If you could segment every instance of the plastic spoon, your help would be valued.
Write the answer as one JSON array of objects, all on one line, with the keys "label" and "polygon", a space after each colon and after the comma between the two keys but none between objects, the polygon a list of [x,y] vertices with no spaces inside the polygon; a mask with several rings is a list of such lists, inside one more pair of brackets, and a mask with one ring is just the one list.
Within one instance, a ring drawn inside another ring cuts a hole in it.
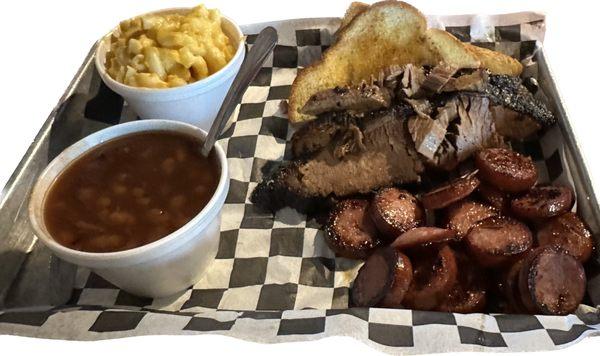
[{"label": "plastic spoon", "polygon": [[206,140],[201,150],[201,154],[206,157],[210,152],[228,119],[231,115],[246,89],[257,74],[266,58],[276,45],[278,38],[276,30],[272,27],[266,27],[260,32],[242,65],[223,102],[206,138]]}]

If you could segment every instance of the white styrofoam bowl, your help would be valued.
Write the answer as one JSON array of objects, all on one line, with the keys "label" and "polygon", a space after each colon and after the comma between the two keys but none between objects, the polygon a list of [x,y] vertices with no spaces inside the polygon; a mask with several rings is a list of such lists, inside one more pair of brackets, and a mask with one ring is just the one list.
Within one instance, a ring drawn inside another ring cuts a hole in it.
[{"label": "white styrofoam bowl", "polygon": [[206,137],[206,132],[192,125],[175,121],[161,120],[141,120],[113,126],[97,132],[84,138],[66,149],[47,166],[34,186],[29,206],[29,216],[35,235],[58,257],[80,266],[88,267],[113,284],[133,294],[151,297],[161,297],[171,295],[187,288],[199,280],[216,255],[219,241],[222,208],[229,189],[229,176],[226,155],[218,144],[214,146],[220,167],[220,177],[215,193],[206,206],[195,217],[182,227],[169,235],[149,244],[128,250],[116,252],[102,253],[85,252],[68,248],[56,242],[48,231],[44,219],[44,206],[48,191],[59,175],[75,160],[96,147],[109,140],[135,133],[153,131],[165,131],[179,133],[198,138],[198,148]]},{"label": "white styrofoam bowl", "polygon": [[[115,92],[122,96],[128,104],[138,116],[144,119],[160,119],[181,121],[195,125],[206,131],[208,131],[244,59],[245,53],[245,44],[241,29],[229,18],[222,16],[222,29],[237,48],[233,57],[225,66],[218,71],[199,81],[179,87],[160,89],[133,87],[116,81],[107,73],[105,65],[106,54],[110,47],[110,36],[117,28],[110,32],[99,41],[95,54],[95,65],[100,76],[105,84]],[[151,12],[150,14],[181,12],[189,11],[189,8],[175,8]]]}]

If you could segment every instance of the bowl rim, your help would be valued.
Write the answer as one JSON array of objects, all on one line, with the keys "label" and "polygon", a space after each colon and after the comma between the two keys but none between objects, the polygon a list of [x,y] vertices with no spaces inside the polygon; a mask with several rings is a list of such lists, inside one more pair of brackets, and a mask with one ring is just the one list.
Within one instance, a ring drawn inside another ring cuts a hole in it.
[{"label": "bowl rim", "polygon": [[[220,214],[222,209],[213,210],[221,201],[226,199],[229,183],[228,160],[220,144],[215,144],[214,148],[221,170],[217,186],[210,200],[192,219],[175,231],[155,241],[141,246],[126,250],[111,252],[90,252],[73,249],[60,244],[52,237],[45,224],[43,212],[48,193],[58,177],[77,159],[109,141],[138,133],[166,131],[181,134],[188,134],[201,142],[207,136],[205,131],[193,125],[177,121],[148,119],[135,121],[112,126],[96,132],[85,137],[65,149],[47,165],[38,177],[32,191],[28,209],[29,218],[35,234],[45,245],[60,255],[72,257],[80,261],[84,260],[92,264],[100,262],[112,262],[125,259],[129,260],[138,259],[142,260],[146,256],[150,256],[162,250],[166,253],[170,249],[164,248],[168,245],[177,246],[192,237],[188,234],[191,230],[203,224],[210,223],[214,215]],[[48,180],[52,179],[45,190],[41,191],[43,182]],[[64,166],[54,174],[50,171],[57,165]],[[42,212],[41,216],[36,215],[37,207]],[[93,143],[86,142],[90,140],[97,140]],[[38,199],[33,198],[40,195],[42,196]],[[179,243],[173,244],[178,239]]]},{"label": "bowl rim", "polygon": [[[232,26],[236,33],[237,39],[237,48],[234,54],[224,67],[202,79],[192,83],[176,87],[166,88],[152,88],[131,86],[117,81],[108,74],[105,63],[100,63],[100,53],[104,48],[111,35],[118,29],[118,25],[103,36],[96,42],[96,48],[94,52],[94,62],[97,70],[103,80],[111,85],[123,91],[133,91],[142,92],[150,94],[161,93],[173,93],[179,91],[207,85],[223,77],[245,52],[245,44],[244,35],[239,25],[226,15],[221,14],[221,19],[227,22]],[[130,17],[129,19],[142,16],[166,13],[191,11],[194,7],[175,7],[151,11]],[[233,39],[228,35],[231,41]]]}]

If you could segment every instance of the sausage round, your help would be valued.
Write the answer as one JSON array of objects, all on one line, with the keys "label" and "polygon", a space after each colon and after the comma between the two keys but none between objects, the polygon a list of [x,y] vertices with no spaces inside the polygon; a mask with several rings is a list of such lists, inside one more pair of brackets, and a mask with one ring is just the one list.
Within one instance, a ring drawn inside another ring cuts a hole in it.
[{"label": "sausage round", "polygon": [[413,275],[413,270],[411,262],[407,256],[396,250],[396,263],[394,268],[391,286],[389,290],[380,303],[381,307],[398,308],[402,306],[402,302],[407,291],[411,283]]},{"label": "sausage round", "polygon": [[480,313],[485,310],[487,299],[487,290],[480,288],[468,289],[459,284],[452,289],[447,298],[442,301],[437,309],[438,311],[456,313],[461,313],[465,314],[470,313]]},{"label": "sausage round", "polygon": [[516,297],[520,303],[523,313],[532,314],[538,313],[537,309],[529,291],[528,282],[528,273],[531,262],[533,260],[533,256],[539,251],[534,250],[527,258],[524,263],[519,272],[517,279],[517,284]]},{"label": "sausage round", "polygon": [[330,213],[329,218],[325,226],[326,236],[326,240],[331,249],[340,256],[353,259],[365,259],[381,242],[377,237],[377,231],[367,212],[369,203],[366,199],[347,199],[338,203]]},{"label": "sausage round", "polygon": [[561,249],[570,254],[583,264],[591,257],[593,249],[593,243],[591,233],[577,215],[571,212],[568,212],[564,214],[548,220],[537,232],[537,240],[540,246],[553,246]]},{"label": "sausage round", "polygon": [[415,196],[406,191],[392,187],[382,189],[377,192],[373,198],[369,212],[371,217],[377,228],[385,239],[392,240],[404,232],[418,226],[423,224],[425,217],[423,210]]},{"label": "sausage round", "polygon": [[472,313],[483,312],[485,308],[487,299],[487,293],[482,271],[477,269],[474,263],[463,253],[456,252],[456,257],[459,271],[458,280],[446,297],[442,300],[437,308],[438,311],[458,313]]},{"label": "sausage round", "polygon": [[497,211],[492,207],[478,202],[468,200],[464,200],[449,207],[446,215],[446,227],[456,232],[456,233],[459,238],[463,238],[476,223],[487,218],[497,215]]},{"label": "sausage round", "polygon": [[354,282],[351,289],[351,300],[353,305],[359,307],[368,307],[375,306],[387,294],[391,287],[393,280],[395,267],[397,259],[396,251],[388,247],[384,247],[377,250],[372,253],[360,269]]},{"label": "sausage round", "polygon": [[502,191],[487,183],[481,183],[478,188],[479,194],[484,201],[493,207],[497,210],[502,213],[506,213],[510,210],[511,196],[507,193]]},{"label": "sausage round", "polygon": [[476,190],[480,183],[479,179],[477,177],[477,171],[473,171],[454,180],[425,194],[421,197],[421,201],[425,209],[439,209],[444,208],[452,204],[469,196],[472,192]]},{"label": "sausage round", "polygon": [[454,251],[448,245],[444,245],[438,249],[432,249],[426,254],[417,258],[413,258],[413,278],[408,290],[404,297],[403,303],[406,307],[417,310],[431,310],[435,309],[456,283],[458,274],[458,269]]},{"label": "sausage round", "polygon": [[509,306],[509,311],[515,313],[523,313],[527,311],[521,299],[521,295],[519,289],[519,275],[526,261],[526,258],[521,258],[514,263],[508,270],[505,276],[502,292],[506,298],[508,302]]},{"label": "sausage round", "polygon": [[574,204],[573,193],[569,187],[564,186],[542,185],[533,188],[525,194],[512,200],[511,205],[511,210],[519,217],[532,220],[536,220],[548,218],[562,214],[570,210]]},{"label": "sausage round", "polygon": [[438,243],[448,242],[456,239],[456,232],[452,230],[448,229],[433,227],[419,227],[408,231],[398,236],[390,246],[391,246],[399,250]]},{"label": "sausage round", "polygon": [[584,298],[586,282],[585,273],[582,264],[569,254],[549,246],[541,248],[528,260],[530,261],[520,273],[520,281],[521,293],[525,300],[533,302],[530,306],[532,312],[554,315],[565,315],[573,312]]},{"label": "sausage round", "polygon": [[479,171],[480,178],[501,190],[507,192],[516,193],[525,191],[529,189],[535,184],[538,175],[536,167],[530,157],[527,157],[509,149],[501,148],[489,148],[479,151],[475,156],[475,164]]},{"label": "sausage round", "polygon": [[465,239],[468,249],[480,265],[487,267],[497,267],[511,262],[529,250],[533,244],[533,240],[532,233],[526,225],[512,218],[496,216],[481,221],[470,230]]}]

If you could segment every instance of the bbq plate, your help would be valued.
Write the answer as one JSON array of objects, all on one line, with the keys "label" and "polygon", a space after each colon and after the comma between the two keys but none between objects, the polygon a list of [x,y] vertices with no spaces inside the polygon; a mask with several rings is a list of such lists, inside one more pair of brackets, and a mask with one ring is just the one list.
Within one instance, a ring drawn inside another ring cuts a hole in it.
[{"label": "bbq plate", "polygon": [[[88,134],[109,126],[138,119],[122,98],[103,85],[95,69],[93,54],[89,55],[39,133],[4,190],[0,203],[0,332],[4,334],[63,339],[90,340],[137,335],[218,333],[260,342],[278,342],[315,339],[335,335],[351,336],[383,351],[417,353],[478,350],[538,351],[558,348],[588,335],[598,333],[600,292],[596,255],[588,270],[588,294],[575,315],[559,316],[460,314],[369,308],[349,308],[349,287],[362,263],[336,257],[326,245],[319,223],[313,218],[285,208],[274,215],[257,209],[248,199],[255,186],[282,161],[291,158],[289,139],[294,131],[286,119],[285,102],[298,69],[316,60],[330,43],[340,19],[304,19],[246,26],[247,44],[252,45],[256,33],[266,25],[272,25],[278,30],[280,42],[248,90],[219,142],[226,151],[231,175],[230,190],[224,207],[220,245],[216,260],[202,280],[182,293],[168,298],[155,299],[139,298],[118,289],[88,270],[79,269],[54,257],[35,238],[30,228],[26,208],[31,187],[46,164],[66,147]],[[537,95],[548,103],[560,122],[536,139],[515,148],[533,157],[543,182],[567,183],[574,187],[577,197],[577,209],[595,236],[600,230],[600,212],[588,175],[540,45],[543,35],[544,17],[533,12],[488,17],[462,16],[430,18],[431,23],[442,25],[461,40],[496,49],[526,61],[525,75],[536,76],[541,87]],[[431,344],[432,336],[441,341]]]}]

